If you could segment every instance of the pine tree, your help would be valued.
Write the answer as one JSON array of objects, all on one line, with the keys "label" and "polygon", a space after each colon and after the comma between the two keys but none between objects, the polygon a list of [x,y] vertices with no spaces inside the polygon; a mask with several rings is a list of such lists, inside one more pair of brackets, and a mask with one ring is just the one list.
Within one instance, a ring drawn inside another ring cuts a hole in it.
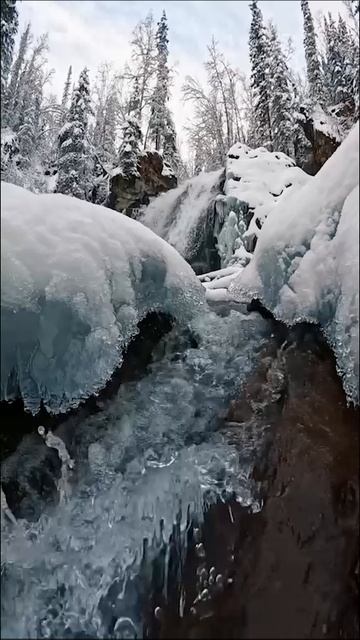
[{"label": "pine tree", "polygon": [[288,68],[275,26],[271,23],[269,29],[270,53],[269,63],[270,79],[270,112],[272,131],[273,149],[276,151],[281,151],[290,156],[294,154],[293,143],[293,125],[291,88]]},{"label": "pine tree", "polygon": [[149,122],[149,131],[148,135],[150,140],[154,144],[157,151],[161,150],[165,127],[166,111],[166,107],[169,96],[169,71],[167,62],[168,58],[168,26],[165,11],[163,13],[158,25],[156,36],[157,56],[157,60],[156,83],[151,101],[151,112]]},{"label": "pine tree", "polygon": [[307,88],[305,85],[303,76],[294,73],[290,70],[290,76],[292,92],[292,101],[293,129],[294,158],[298,166],[302,168],[306,166],[309,161],[312,151],[310,142],[307,139],[305,135],[303,126],[300,124],[305,120],[304,109],[304,104],[306,101],[306,96]]},{"label": "pine tree", "polygon": [[176,132],[174,123],[169,109],[167,109],[165,119],[164,139],[163,150],[163,160],[170,168],[176,177],[178,174],[180,163],[180,159],[176,143]]},{"label": "pine tree", "polygon": [[142,136],[141,129],[138,117],[139,111],[139,95],[137,78],[135,78],[133,91],[129,103],[129,112],[125,120],[125,124],[123,128],[123,138],[119,153],[119,164],[122,174],[127,177],[138,176],[138,162],[140,151],[140,147]]},{"label": "pine tree", "polygon": [[26,169],[30,167],[32,157],[34,153],[36,137],[36,110],[37,102],[33,101],[28,107],[24,113],[23,122],[18,132],[19,156],[17,163],[20,169]]},{"label": "pine tree", "polygon": [[352,125],[355,116],[357,100],[357,93],[354,89],[354,79],[358,74],[358,56],[359,52],[358,45],[343,18],[339,16],[337,24],[330,13],[323,18],[322,28],[324,45],[324,52],[322,56],[322,66],[325,92],[327,104],[340,118],[345,129]]},{"label": "pine tree", "polygon": [[12,61],[14,48],[15,37],[18,27],[18,14],[16,6],[16,0],[1,0],[1,97],[4,98],[10,69]]},{"label": "pine tree", "polygon": [[6,92],[3,106],[4,112],[4,121],[8,126],[13,127],[17,119],[18,115],[17,108],[19,104],[19,94],[24,88],[24,77],[25,79],[24,68],[26,65],[26,57],[31,40],[31,27],[29,22],[21,36],[17,55],[11,70],[10,79]]},{"label": "pine tree", "polygon": [[68,119],[60,131],[59,138],[58,175],[56,190],[58,192],[74,196],[83,199],[89,198],[90,183],[90,161],[87,137],[89,118],[91,113],[90,98],[90,90],[88,72],[86,68],[80,74],[78,83],[73,92]]},{"label": "pine tree", "polygon": [[72,71],[72,67],[70,64],[68,71],[64,87],[61,103],[61,111],[59,115],[59,125],[62,126],[66,119],[69,106],[69,102],[71,86]]},{"label": "pine tree", "polygon": [[316,102],[323,103],[323,91],[320,64],[318,55],[314,25],[308,2],[308,0],[301,0],[301,7],[303,15],[304,25],[304,45],[308,84],[309,86],[309,95],[311,103],[315,104]]},{"label": "pine tree", "polygon": [[269,71],[269,44],[266,31],[264,26],[262,13],[257,4],[257,0],[252,0],[250,7],[252,15],[249,38],[249,48],[251,67],[251,89],[253,97],[254,115],[256,126],[255,138],[252,142],[257,146],[265,146],[272,151],[272,135],[270,113],[270,94]]}]

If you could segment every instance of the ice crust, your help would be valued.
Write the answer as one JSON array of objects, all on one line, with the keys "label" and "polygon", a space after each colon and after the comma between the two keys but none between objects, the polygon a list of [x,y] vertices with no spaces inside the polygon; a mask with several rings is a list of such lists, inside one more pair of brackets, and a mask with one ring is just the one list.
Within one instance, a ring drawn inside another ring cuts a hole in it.
[{"label": "ice crust", "polygon": [[338,367],[348,399],[359,403],[359,127],[357,123],[345,140],[317,174],[299,190],[289,194],[285,201],[279,202],[265,221],[251,262],[229,285],[229,295],[239,302],[257,297],[279,318],[290,324],[302,321],[319,323],[335,352]]},{"label": "ice crust", "polygon": [[171,246],[139,223],[111,210],[60,194],[35,195],[18,186],[2,182],[1,285],[1,399],[11,400],[21,394],[27,409],[37,413],[41,401],[53,413],[66,411],[103,387],[122,360],[122,352],[137,331],[138,322],[150,311],[161,311],[169,314],[181,322],[187,322],[204,304],[204,293],[191,268]]}]

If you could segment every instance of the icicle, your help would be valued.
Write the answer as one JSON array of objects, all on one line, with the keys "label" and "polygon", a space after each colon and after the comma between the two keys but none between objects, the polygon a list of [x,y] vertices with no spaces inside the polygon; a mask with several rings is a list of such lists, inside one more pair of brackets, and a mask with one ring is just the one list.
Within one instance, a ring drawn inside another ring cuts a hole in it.
[{"label": "icicle", "polygon": [[7,503],[6,497],[2,488],[1,486],[1,512],[5,514],[10,520],[13,524],[17,524],[17,521],[15,517],[9,507]]},{"label": "icicle", "polygon": [[62,439],[58,436],[54,435],[50,429],[46,434],[44,427],[40,425],[38,428],[38,433],[43,438],[45,443],[49,448],[53,448],[57,450],[61,463],[61,476],[57,483],[57,489],[59,492],[60,504],[70,496],[69,471],[74,468],[75,462],[71,458]]}]

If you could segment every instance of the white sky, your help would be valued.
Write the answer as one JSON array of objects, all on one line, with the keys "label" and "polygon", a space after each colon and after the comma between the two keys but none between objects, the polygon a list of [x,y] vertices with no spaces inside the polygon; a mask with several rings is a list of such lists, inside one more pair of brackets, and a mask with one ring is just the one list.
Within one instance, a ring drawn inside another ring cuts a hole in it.
[{"label": "white sky", "polygon": [[[186,75],[192,75],[201,79],[205,76],[202,65],[206,57],[206,47],[213,35],[231,64],[245,73],[249,72],[248,51],[248,34],[250,22],[249,1],[185,0],[150,1],[144,0],[24,0],[17,3],[19,15],[19,34],[29,20],[35,37],[47,31],[49,35],[49,67],[56,69],[49,91],[61,95],[68,67],[72,65],[75,79],[85,65],[90,69],[90,80],[94,80],[97,68],[101,62],[108,61],[113,63],[115,68],[121,68],[130,55],[131,33],[136,23],[151,10],[157,21],[163,9],[168,13],[170,63],[175,66],[176,72],[172,92],[171,105],[180,140],[184,142],[183,128],[190,114],[190,107],[181,101],[181,88]],[[265,0],[258,2],[266,20],[273,19],[284,42],[291,36],[295,47],[293,66],[300,70],[304,65],[302,38],[302,17],[299,0]],[[312,0],[310,6],[315,18],[320,11],[346,14],[343,3],[339,0]]]}]

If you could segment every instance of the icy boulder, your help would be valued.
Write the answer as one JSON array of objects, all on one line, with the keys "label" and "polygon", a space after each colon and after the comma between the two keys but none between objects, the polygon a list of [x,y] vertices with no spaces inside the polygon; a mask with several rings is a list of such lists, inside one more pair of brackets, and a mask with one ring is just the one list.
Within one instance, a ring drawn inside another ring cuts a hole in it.
[{"label": "icy boulder", "polygon": [[275,207],[265,221],[252,261],[230,284],[229,294],[237,300],[259,298],[279,318],[289,323],[295,323],[303,320],[319,323],[335,351],[338,366],[348,398],[359,403],[358,379],[359,375],[359,128],[357,124],[337,150],[314,178]]},{"label": "icy boulder", "polygon": [[1,290],[1,399],[11,400],[21,395],[27,409],[36,412],[42,402],[53,413],[65,411],[102,388],[122,359],[122,352],[137,331],[138,322],[151,311],[161,311],[170,314],[181,322],[187,322],[204,303],[203,289],[190,267],[172,247],[141,224],[114,211],[59,194],[36,195],[12,184],[2,183]]},{"label": "icy boulder", "polygon": [[309,176],[296,166],[293,160],[283,153],[279,152],[270,152],[262,147],[253,150],[244,144],[237,143],[228,151],[226,166],[226,177],[223,196],[218,196],[216,205],[218,224],[215,230],[222,268],[237,263],[245,265],[249,262],[262,226],[265,220],[275,205],[288,197],[290,193],[303,185],[309,180]]}]

